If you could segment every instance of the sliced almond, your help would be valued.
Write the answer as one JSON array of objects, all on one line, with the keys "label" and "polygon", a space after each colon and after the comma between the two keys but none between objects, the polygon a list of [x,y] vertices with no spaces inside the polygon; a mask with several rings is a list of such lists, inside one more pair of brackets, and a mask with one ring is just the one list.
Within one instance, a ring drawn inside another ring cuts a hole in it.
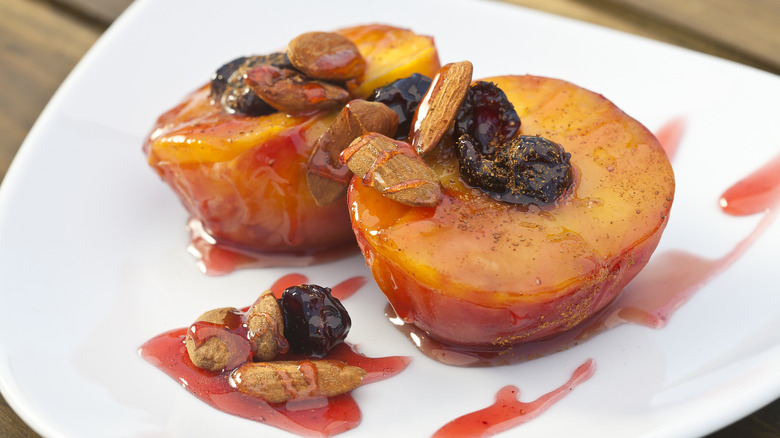
[{"label": "sliced almond", "polygon": [[350,96],[346,89],[330,83],[311,79],[294,70],[267,65],[261,65],[247,70],[245,81],[258,96],[269,105],[280,111],[293,115],[299,115],[336,109],[347,102]]},{"label": "sliced almond", "polygon": [[231,373],[231,383],[242,393],[265,400],[271,403],[282,403],[292,400],[319,397],[331,397],[351,391],[359,386],[366,372],[362,368],[345,364],[339,361],[329,360],[313,360],[309,361],[282,361],[245,363]]},{"label": "sliced almond", "polygon": [[289,344],[284,336],[284,322],[282,312],[278,302],[271,290],[266,290],[247,311],[247,322],[248,338],[255,348],[254,360],[261,361],[272,360],[278,353],[286,353],[289,349]]},{"label": "sliced almond", "polygon": [[327,80],[346,80],[359,77],[364,73],[366,62],[360,53],[358,47],[349,39],[339,34],[326,32],[309,32],[300,35],[292,40],[288,45],[287,55],[291,63],[299,70],[310,77]]},{"label": "sliced almond", "polygon": [[365,185],[373,187],[387,197],[403,204],[414,206],[435,206],[442,196],[440,184],[434,172],[408,143],[390,138],[381,134],[370,132],[353,141],[348,148],[341,153],[340,160],[347,165],[358,177],[362,178]]},{"label": "sliced almond", "polygon": [[458,111],[464,100],[472,79],[473,65],[468,61],[448,64],[442,67],[434,78],[430,87],[417,108],[412,124],[409,142],[414,149],[421,155],[434,148],[453,125]]},{"label": "sliced almond", "polygon": [[307,182],[316,202],[320,205],[326,205],[341,199],[345,195],[347,185],[352,174],[348,167],[342,165],[339,161],[339,154],[355,139],[368,132],[378,132],[389,136],[395,134],[398,124],[398,116],[393,110],[381,103],[357,99],[349,102],[342,110],[326,132],[321,135],[315,144],[308,163]]},{"label": "sliced almond", "polygon": [[251,348],[245,337],[240,336],[237,332],[243,323],[241,312],[237,309],[230,307],[209,310],[199,316],[195,323],[190,326],[185,337],[185,346],[192,363],[199,368],[217,372],[234,367],[247,360],[251,357]]}]

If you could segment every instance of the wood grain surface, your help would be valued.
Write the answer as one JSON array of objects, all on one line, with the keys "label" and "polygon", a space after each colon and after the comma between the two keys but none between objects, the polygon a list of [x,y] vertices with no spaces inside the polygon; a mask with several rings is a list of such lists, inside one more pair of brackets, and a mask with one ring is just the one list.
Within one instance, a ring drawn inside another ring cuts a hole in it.
[{"label": "wood grain surface", "polygon": [[[43,108],[66,76],[102,33],[129,4],[130,0],[0,0],[0,127],[0,180],[4,176],[18,148]],[[503,0],[511,3],[576,19],[663,41],[745,64],[780,75],[780,0]],[[710,438],[744,437],[751,438],[780,438],[780,400],[775,402],[731,426],[713,434]],[[24,423],[0,396],[0,437],[38,437]]]}]

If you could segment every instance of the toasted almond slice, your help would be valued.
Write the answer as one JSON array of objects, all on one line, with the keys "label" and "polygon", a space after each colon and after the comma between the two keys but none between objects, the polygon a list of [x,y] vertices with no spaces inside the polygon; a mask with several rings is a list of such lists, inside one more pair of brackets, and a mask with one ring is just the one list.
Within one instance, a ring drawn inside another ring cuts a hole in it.
[{"label": "toasted almond slice", "polygon": [[282,403],[292,400],[319,397],[331,397],[351,391],[359,386],[366,372],[362,368],[349,365],[343,362],[331,360],[248,362],[235,369],[231,375],[231,383],[242,393],[265,400],[271,403]]},{"label": "toasted almond slice", "polygon": [[472,79],[473,65],[468,61],[448,64],[442,67],[434,78],[430,87],[417,108],[413,121],[409,141],[411,145],[421,156],[436,146],[452,126],[458,111],[464,100]]},{"label": "toasted almond slice", "polygon": [[351,170],[359,177],[363,179],[363,183],[374,188],[389,198],[407,205],[418,206],[435,206],[441,198],[441,186],[433,171],[408,143],[396,140],[380,134],[371,132],[364,135],[352,142],[349,147],[342,152],[340,160],[348,165]]},{"label": "toasted almond slice", "polygon": [[378,132],[389,136],[394,134],[398,125],[398,116],[393,110],[381,103],[357,99],[349,102],[340,113],[328,129],[320,136],[315,144],[308,163],[307,182],[316,202],[320,205],[326,205],[343,198],[346,192],[346,187],[352,175],[348,167],[342,165],[339,161],[339,154],[355,139],[368,132]]}]

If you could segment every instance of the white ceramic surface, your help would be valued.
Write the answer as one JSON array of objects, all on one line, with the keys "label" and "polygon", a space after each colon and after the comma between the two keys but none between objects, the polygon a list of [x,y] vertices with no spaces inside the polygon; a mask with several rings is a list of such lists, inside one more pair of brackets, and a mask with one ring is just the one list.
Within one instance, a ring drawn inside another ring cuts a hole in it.
[{"label": "white ceramic surface", "polygon": [[[722,191],[780,151],[780,131],[776,129],[780,78],[742,66],[646,40],[496,2],[468,0],[399,0],[392,3],[341,0],[282,2],[253,1],[149,0],[136,2],[106,33],[67,79],[35,125],[7,175],[0,194],[0,391],[23,419],[44,436],[287,436],[285,432],[224,414],[206,406],[137,355],[138,346],[156,334],[186,325],[206,308],[249,305],[257,294],[286,272],[301,272],[317,283],[332,285],[354,275],[369,275],[360,256],[305,269],[248,270],[221,277],[202,276],[186,251],[185,212],[169,189],[146,165],[140,146],[156,117],[206,80],[214,69],[237,55],[274,51],[298,33],[377,21],[403,26],[435,37],[443,62],[469,59],[475,64],[475,77],[514,73],[560,77],[603,94],[654,131],[678,115],[688,118],[688,128],[674,163],[678,186],[672,217],[658,251],[680,248],[709,258],[723,255],[752,229],[759,217],[728,217],[716,205]],[[565,382],[576,367],[589,357],[596,361],[597,373],[539,418],[504,434],[508,436],[647,437],[702,435],[737,420],[780,396],[780,298],[776,278],[780,257],[780,224],[775,223],[733,267],[705,286],[662,330],[624,325],[570,350],[534,361],[501,368],[465,369],[444,366],[425,358],[382,317],[385,301],[372,281],[345,303],[355,322],[349,339],[370,356],[412,355],[411,367],[396,377],[358,389],[354,395],[363,412],[363,424],[342,436],[428,436],[456,416],[487,406],[501,387],[511,383],[521,388],[521,400],[529,401]]]}]

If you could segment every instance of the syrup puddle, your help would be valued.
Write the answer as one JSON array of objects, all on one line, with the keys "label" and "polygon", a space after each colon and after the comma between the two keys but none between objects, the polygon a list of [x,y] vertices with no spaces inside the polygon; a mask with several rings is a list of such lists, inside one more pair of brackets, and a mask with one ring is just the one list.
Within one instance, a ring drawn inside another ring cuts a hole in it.
[{"label": "syrup puddle", "polygon": [[[359,406],[350,393],[327,398],[323,397],[279,403],[269,403],[242,393],[229,383],[234,368],[251,356],[248,346],[244,354],[235,355],[241,360],[221,373],[205,371],[193,365],[187,352],[184,342],[188,329],[193,333],[203,333],[201,342],[213,335],[213,330],[209,331],[210,323],[204,323],[199,326],[197,322],[188,328],[179,328],[159,335],[146,342],[139,350],[140,356],[178,382],[189,392],[200,400],[217,409],[236,416],[263,423],[290,432],[305,436],[330,436],[345,432],[358,426],[362,416]],[[389,378],[403,371],[412,359],[402,356],[372,358],[361,355],[354,346],[342,343],[329,352],[325,359],[341,361],[364,369],[366,373],[361,382],[361,386]],[[332,287],[332,294],[341,300],[352,296],[368,281],[365,277],[355,276]],[[277,299],[287,287],[309,283],[308,276],[292,272],[280,278],[269,287]],[[237,313],[234,323],[229,324],[231,333],[223,335],[223,340],[229,341],[234,337],[244,340],[246,328],[242,313]],[[308,360],[292,354],[282,354],[274,360]],[[247,312],[247,307],[239,312]]]}]

